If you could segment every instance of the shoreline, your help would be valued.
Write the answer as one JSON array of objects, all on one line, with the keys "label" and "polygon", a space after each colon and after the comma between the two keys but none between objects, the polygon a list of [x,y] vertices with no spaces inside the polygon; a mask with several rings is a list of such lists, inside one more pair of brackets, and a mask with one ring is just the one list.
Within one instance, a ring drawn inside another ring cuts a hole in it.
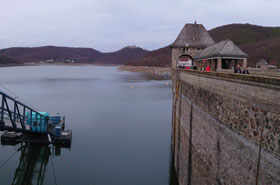
[{"label": "shoreline", "polygon": [[153,74],[170,74],[171,72],[171,68],[169,67],[157,67],[141,66],[122,66],[117,69],[117,70],[121,71],[138,72]]},{"label": "shoreline", "polygon": [[0,64],[0,67],[9,67],[28,66],[116,66],[118,71],[119,71],[138,72],[152,74],[160,74],[158,75],[166,74],[170,75],[171,71],[171,68],[169,67],[159,67],[141,66],[129,66],[125,65],[109,64],[93,63],[95,64],[85,63],[36,63],[30,62],[32,63],[13,64]]},{"label": "shoreline", "polygon": [[20,64],[0,64],[0,67],[10,67],[27,66],[119,66],[121,65],[113,64],[109,64],[93,63],[95,64],[87,63],[24,63]]}]

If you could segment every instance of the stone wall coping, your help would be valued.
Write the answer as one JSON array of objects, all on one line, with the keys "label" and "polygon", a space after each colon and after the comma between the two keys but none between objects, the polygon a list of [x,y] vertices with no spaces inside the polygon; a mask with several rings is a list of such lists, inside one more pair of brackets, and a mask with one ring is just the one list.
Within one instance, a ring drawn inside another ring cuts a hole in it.
[{"label": "stone wall coping", "polygon": [[244,74],[240,74],[224,72],[215,72],[209,71],[211,72],[205,71],[196,70],[188,69],[190,70],[182,69],[174,69],[172,70],[177,70],[181,72],[188,73],[195,75],[207,77],[212,78],[223,78],[223,80],[233,81],[237,81],[240,83],[248,84],[248,82],[255,82],[254,85],[259,86],[280,90],[280,78],[264,76],[255,75],[249,74],[250,75]]}]

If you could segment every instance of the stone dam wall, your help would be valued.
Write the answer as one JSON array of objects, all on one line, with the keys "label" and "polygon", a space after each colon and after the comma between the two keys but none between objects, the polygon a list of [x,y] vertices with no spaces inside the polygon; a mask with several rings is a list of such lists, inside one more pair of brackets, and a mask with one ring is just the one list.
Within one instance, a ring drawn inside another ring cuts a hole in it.
[{"label": "stone dam wall", "polygon": [[231,184],[246,185],[265,184],[273,185],[280,184],[280,79],[269,77],[265,77],[227,73],[209,72],[190,70],[185,70],[173,69],[172,73],[173,89],[173,108],[172,141],[173,159],[176,173],[180,185]]}]

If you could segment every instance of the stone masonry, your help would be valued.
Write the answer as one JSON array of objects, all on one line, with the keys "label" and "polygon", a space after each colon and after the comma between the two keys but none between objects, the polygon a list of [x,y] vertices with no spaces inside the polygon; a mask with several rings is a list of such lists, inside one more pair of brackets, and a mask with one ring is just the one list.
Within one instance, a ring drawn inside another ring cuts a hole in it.
[{"label": "stone masonry", "polygon": [[178,179],[180,185],[229,184],[247,185],[254,184],[280,184],[280,79],[247,75],[223,73],[173,69],[173,117],[172,138],[173,160]]}]

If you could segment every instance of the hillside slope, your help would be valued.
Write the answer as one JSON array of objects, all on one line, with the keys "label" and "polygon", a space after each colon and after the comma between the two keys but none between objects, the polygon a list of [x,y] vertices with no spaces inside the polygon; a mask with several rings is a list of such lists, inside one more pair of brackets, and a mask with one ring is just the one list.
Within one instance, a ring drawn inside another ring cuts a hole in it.
[{"label": "hillside slope", "polygon": [[118,51],[109,53],[102,53],[99,58],[96,59],[95,63],[102,64],[122,64],[129,63],[129,61],[136,60],[138,60],[150,52],[148,51],[143,49],[135,46],[128,46],[124,48],[123,48]]},{"label": "hillside slope", "polygon": [[18,62],[17,61],[5,56],[0,55],[0,65],[9,65],[18,64]]},{"label": "hillside slope", "polygon": [[215,28],[209,31],[210,34],[216,42],[218,42],[222,40],[228,39],[232,40],[235,44],[239,45],[268,40],[277,39],[275,38],[280,38],[280,27],[264,27],[255,25],[245,24],[228,24],[230,25],[226,25]]},{"label": "hillside slope", "polygon": [[24,48],[20,47],[16,48],[11,48],[0,50],[0,54],[18,61],[22,63],[31,62],[36,62],[50,60],[50,59],[54,60],[58,62],[69,60],[73,60],[76,62],[94,62],[101,54],[100,52],[93,49],[87,48],[75,48],[65,47],[47,46],[43,46],[45,47]]},{"label": "hillside slope", "polygon": [[129,46],[122,49],[118,51],[109,53],[102,53],[96,50],[89,48],[77,48],[65,47],[47,46],[42,47],[24,48],[23,47],[13,48],[4,49],[0,50],[0,55],[4,56],[13,60],[18,61],[21,63],[28,63],[32,62],[34,63],[42,61],[47,62],[45,61],[54,62],[66,62],[87,63],[110,64],[123,64],[129,62],[127,61],[135,60],[139,59],[150,52],[144,49],[134,46]]},{"label": "hillside slope", "polygon": [[135,59],[124,64],[127,64],[125,65],[143,66],[152,66],[165,67],[170,66],[171,62],[171,49],[168,45],[167,47],[161,48],[157,50],[152,51],[148,53],[141,58],[137,60],[138,59]]},{"label": "hillside slope", "polygon": [[280,68],[280,38],[278,38],[276,39],[266,40],[262,41],[249,43],[241,45],[239,45],[240,48],[249,55],[248,61],[248,65],[251,66],[255,66],[257,61],[262,58],[266,59],[269,63],[277,66]]}]

